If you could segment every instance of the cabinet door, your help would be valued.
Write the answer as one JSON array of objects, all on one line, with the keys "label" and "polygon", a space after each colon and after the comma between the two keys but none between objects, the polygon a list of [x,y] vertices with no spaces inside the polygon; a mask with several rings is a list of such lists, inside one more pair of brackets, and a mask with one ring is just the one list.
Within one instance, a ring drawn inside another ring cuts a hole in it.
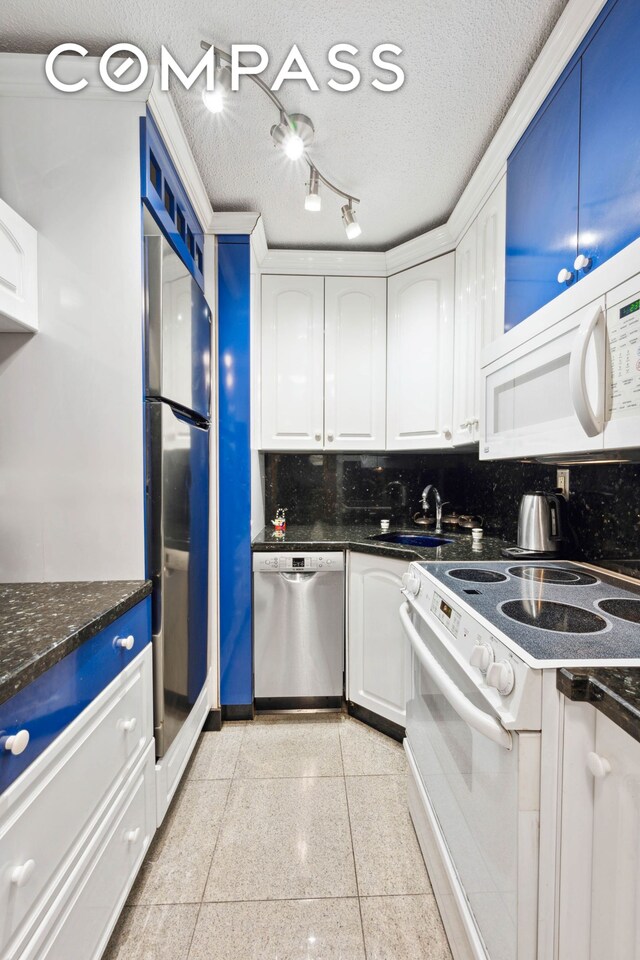
[{"label": "cabinet door", "polygon": [[452,437],[453,369],[454,365],[453,348],[454,266],[455,255],[451,253],[392,276],[388,282],[387,408],[387,450],[450,448]]},{"label": "cabinet door", "polygon": [[[527,456],[539,456],[601,450],[604,444],[603,429],[605,396],[604,359],[605,322],[603,297],[560,321],[537,327],[536,334],[505,353],[482,370],[482,382],[484,409],[482,421],[483,436],[480,446],[480,458],[493,459]],[[583,416],[587,404],[602,422],[593,436],[589,435],[581,424],[578,413]],[[595,328],[589,328],[596,319]]]},{"label": "cabinet door", "polygon": [[323,405],[324,385],[323,334],[324,320],[324,281],[322,277],[275,276],[267,275],[262,277],[262,449],[289,450],[322,448],[324,429]]},{"label": "cabinet door", "polygon": [[381,278],[330,278],[325,279],[325,445],[327,449],[352,450],[382,450],[385,446],[386,390],[386,280]]},{"label": "cabinet door", "polygon": [[565,290],[567,285],[558,281],[558,272],[564,268],[572,271],[577,249],[578,185],[580,107],[580,61],[566,77],[549,103],[545,105],[509,159],[507,171],[506,280],[505,330],[510,329]]},{"label": "cabinet door", "polygon": [[640,121],[640,73],[636,66],[640,40],[640,15],[637,0],[618,0],[583,54],[582,63],[582,101],[580,147],[580,173],[579,252],[592,259],[592,266],[598,266],[640,235],[640,155],[637,132]]},{"label": "cabinet door", "polygon": [[592,866],[591,960],[630,960],[640,955],[640,744],[602,714],[597,713],[595,754],[589,754],[588,765],[594,775],[593,855]]},{"label": "cabinet door", "polygon": [[476,440],[479,423],[477,386],[479,354],[477,295],[477,223],[474,222],[456,249],[455,260],[455,301],[454,346],[455,361],[453,372],[453,445],[466,445]]},{"label": "cabinet door", "polygon": [[27,332],[36,331],[38,327],[37,248],[37,232],[11,208],[4,201],[0,200],[0,332]]},{"label": "cabinet door", "polygon": [[482,208],[477,219],[477,297],[478,325],[481,349],[502,335],[504,331],[505,299],[505,241],[506,219],[506,176],[504,176]]},{"label": "cabinet door", "polygon": [[404,727],[406,702],[407,640],[399,619],[401,579],[408,566],[406,561],[351,553],[349,561],[347,646],[347,699],[375,713]]}]

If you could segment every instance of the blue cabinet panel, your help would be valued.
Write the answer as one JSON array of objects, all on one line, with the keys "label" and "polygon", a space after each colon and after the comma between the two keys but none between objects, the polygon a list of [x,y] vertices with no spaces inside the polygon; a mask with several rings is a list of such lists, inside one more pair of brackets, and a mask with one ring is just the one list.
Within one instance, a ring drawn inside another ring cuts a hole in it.
[{"label": "blue cabinet panel", "polygon": [[221,705],[226,706],[250,705],[253,700],[253,680],[251,610],[252,589],[251,567],[250,402],[250,249],[248,236],[225,236],[218,239],[219,461],[219,572]]},{"label": "blue cabinet panel", "polygon": [[619,0],[612,8],[583,56],[582,67],[582,108],[580,162],[579,252],[592,258],[592,266],[596,267],[640,236],[640,72],[637,65],[640,52],[640,5],[637,0]]},{"label": "blue cabinet panel", "polygon": [[[22,729],[28,730],[30,737],[28,745],[24,752],[16,756],[4,751],[0,752],[0,792],[6,789],[118,675],[144,648],[151,641],[150,614],[150,599],[146,598],[91,639],[84,643],[0,706],[0,741]],[[130,651],[116,645],[115,638],[133,635],[136,640]]]},{"label": "blue cabinet panel", "polygon": [[581,65],[579,61],[568,73],[553,96],[535,120],[509,159],[507,173],[506,273],[505,330],[510,329],[566,289],[557,279],[558,272],[565,267],[572,271],[577,251],[577,235],[580,116],[580,83]]},{"label": "blue cabinet panel", "polygon": [[141,197],[173,247],[184,262],[202,289],[204,289],[203,262],[203,229],[198,220],[159,132],[150,114],[140,120],[141,152]]}]

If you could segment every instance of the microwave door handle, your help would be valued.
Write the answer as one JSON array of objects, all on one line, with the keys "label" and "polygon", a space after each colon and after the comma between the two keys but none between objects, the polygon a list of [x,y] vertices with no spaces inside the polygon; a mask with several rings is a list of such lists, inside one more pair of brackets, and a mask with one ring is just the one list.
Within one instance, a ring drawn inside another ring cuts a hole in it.
[{"label": "microwave door handle", "polygon": [[594,313],[583,320],[578,330],[577,341],[571,352],[569,370],[570,393],[575,413],[586,435],[590,437],[595,437],[602,432],[604,424],[604,353],[603,346],[604,328],[595,340],[598,385],[598,395],[600,411],[594,412],[588,397],[586,378],[586,368],[587,354],[590,341],[597,329],[600,319],[604,320],[604,314],[600,304]]},{"label": "microwave door handle", "polygon": [[409,614],[409,604],[405,602],[400,608],[400,618],[415,653],[423,668],[460,718],[476,731],[507,750],[512,750],[512,735],[499,722],[474,705],[454,683],[429,650],[411,621]]}]

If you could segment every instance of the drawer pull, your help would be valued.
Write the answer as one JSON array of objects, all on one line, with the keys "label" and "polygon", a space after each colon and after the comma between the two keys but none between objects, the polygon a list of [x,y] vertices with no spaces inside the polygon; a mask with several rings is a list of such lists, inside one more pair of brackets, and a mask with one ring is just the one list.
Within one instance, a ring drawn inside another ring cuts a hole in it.
[{"label": "drawer pull", "polygon": [[605,758],[600,756],[594,752],[589,752],[587,756],[587,766],[594,777],[598,779],[602,779],[608,775],[611,770],[610,762]]},{"label": "drawer pull", "polygon": [[133,717],[128,719],[121,719],[118,724],[120,729],[125,732],[131,732],[136,729],[137,722],[137,718]]},{"label": "drawer pull", "polygon": [[125,834],[125,838],[127,842],[131,844],[135,844],[139,838],[140,832],[140,828],[136,827],[135,829],[130,830]]},{"label": "drawer pull", "polygon": [[28,745],[29,744],[30,736],[28,730],[22,729],[15,734],[7,737],[4,741],[4,749],[15,756],[22,754]]},{"label": "drawer pull", "polygon": [[33,873],[36,865],[34,859],[30,859],[20,866],[13,868],[10,875],[10,879],[12,884],[18,887],[22,887],[27,884]]},{"label": "drawer pull", "polygon": [[128,651],[129,651],[133,648],[135,640],[133,635],[129,635],[126,637],[117,637],[115,641],[115,646]]}]

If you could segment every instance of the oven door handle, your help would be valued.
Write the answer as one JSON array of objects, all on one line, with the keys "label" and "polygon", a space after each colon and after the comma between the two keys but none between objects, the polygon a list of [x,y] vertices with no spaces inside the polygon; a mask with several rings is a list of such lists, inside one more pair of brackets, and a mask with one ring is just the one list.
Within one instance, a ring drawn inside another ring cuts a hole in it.
[{"label": "oven door handle", "polygon": [[423,668],[461,719],[479,733],[507,750],[512,750],[512,734],[502,726],[500,722],[475,706],[455,684],[428,649],[423,640],[411,621],[409,614],[409,605],[406,601],[400,608],[400,618],[415,653]]}]

